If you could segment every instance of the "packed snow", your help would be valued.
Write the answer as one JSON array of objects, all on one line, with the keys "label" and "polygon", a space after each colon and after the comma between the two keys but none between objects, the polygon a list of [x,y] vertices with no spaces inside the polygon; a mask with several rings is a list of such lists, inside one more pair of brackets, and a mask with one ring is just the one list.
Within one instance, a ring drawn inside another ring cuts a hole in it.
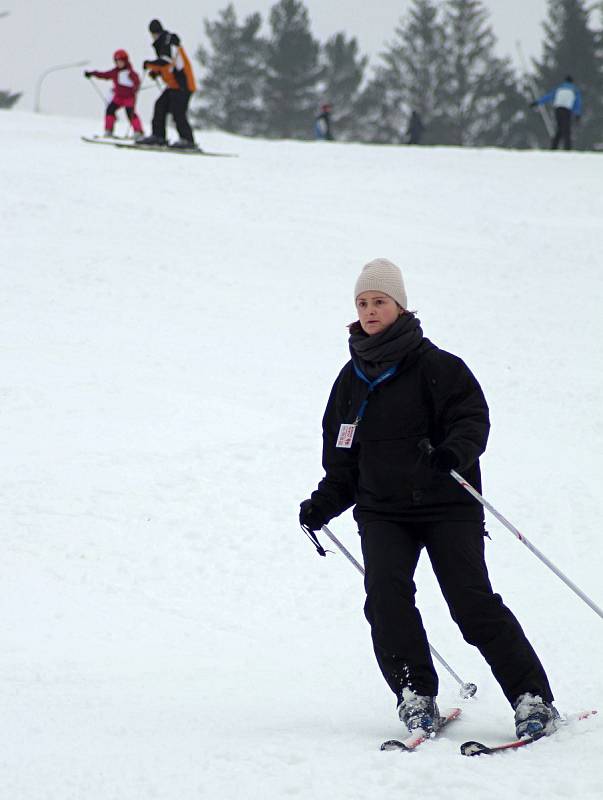
[{"label": "packed snow", "polygon": [[[380,741],[402,735],[391,695],[374,664],[360,576],[339,552],[320,559],[297,525],[298,506],[320,479],[321,417],[332,382],[347,357],[347,324],[354,319],[353,284],[364,262],[380,255],[398,262],[427,337],[465,359],[482,384],[491,409],[492,433],[483,462],[484,495],[597,603],[603,606],[601,529],[603,336],[602,287],[603,155],[249,140],[215,132],[199,132],[202,147],[239,154],[231,159],[127,151],[82,143],[102,122],[47,117],[14,111],[0,113],[2,256],[1,332],[2,612],[0,786],[9,800],[191,800],[204,797],[334,800],[510,798],[521,796],[601,798],[602,712],[528,748],[488,758],[463,758],[458,745],[468,739],[499,743],[513,736],[513,714],[479,653],[464,642],[448,614],[425,558],[417,571],[418,601],[432,643],[463,679],[479,685],[476,697],[462,701],[455,681],[441,668],[440,706],[461,706],[462,717],[414,754],[379,752]],[[517,615],[545,664],[562,714],[603,706],[603,621],[492,517],[487,552],[493,585]],[[361,553],[350,511],[329,526],[356,557]]]}]

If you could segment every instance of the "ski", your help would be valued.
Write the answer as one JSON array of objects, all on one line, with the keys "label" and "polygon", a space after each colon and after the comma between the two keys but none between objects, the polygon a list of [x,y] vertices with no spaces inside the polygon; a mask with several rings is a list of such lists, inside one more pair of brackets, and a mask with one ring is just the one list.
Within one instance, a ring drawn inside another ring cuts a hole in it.
[{"label": "ski", "polygon": [[113,145],[120,143],[135,142],[131,137],[119,136],[106,136],[98,134],[100,135],[86,136],[81,136],[82,141],[89,143]]},{"label": "ski", "polygon": [[135,141],[131,139],[114,137],[112,138],[99,136],[91,137],[82,136],[82,141],[95,144],[107,144],[118,148],[136,150],[150,152],[162,152],[177,153],[185,155],[193,155],[215,157],[238,157],[238,154],[206,151],[199,148],[184,149],[168,145],[149,145],[139,144]]},{"label": "ski", "polygon": [[116,142],[115,146],[119,148],[130,149],[141,151],[154,152],[163,152],[176,153],[186,155],[192,155],[216,157],[237,157],[237,154],[231,153],[213,152],[202,150],[201,148],[189,149],[180,148],[168,145],[147,145],[135,143]]},{"label": "ski", "polygon": [[450,723],[459,717],[461,713],[461,708],[452,708],[444,712],[441,716],[441,722],[436,732],[431,736],[423,731],[422,729],[418,729],[412,734],[404,740],[390,740],[384,741],[379,748],[384,751],[393,750],[410,752],[426,741],[439,735],[442,730]]},{"label": "ski", "polygon": [[[544,734],[537,736],[529,736],[507,742],[502,744],[491,746],[475,741],[467,741],[460,746],[461,754],[466,756],[489,755],[508,750],[515,750],[526,746],[546,737]],[[597,710],[588,710],[569,716],[562,720],[562,724],[567,724],[574,721],[586,719],[597,713]]]}]

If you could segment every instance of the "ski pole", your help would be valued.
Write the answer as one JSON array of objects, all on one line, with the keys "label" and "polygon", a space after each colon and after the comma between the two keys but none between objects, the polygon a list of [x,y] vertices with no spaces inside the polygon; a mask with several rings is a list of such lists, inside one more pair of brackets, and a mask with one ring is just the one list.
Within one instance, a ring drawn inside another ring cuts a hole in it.
[{"label": "ski pole", "polygon": [[[530,85],[534,101],[536,101],[538,96],[537,88],[531,75],[529,74],[520,41],[516,41],[516,46],[526,78]],[[547,110],[544,106],[539,105],[538,108],[549,136],[552,137],[554,133],[553,126]]]},{"label": "ski pole", "polygon": [[93,88],[100,98],[103,104],[103,106],[107,106],[107,101],[105,97],[96,84],[94,83],[92,78],[88,78],[90,84]]},{"label": "ski pole", "polygon": [[[429,648],[432,654],[457,682],[461,687],[460,692],[461,696],[466,699],[475,695],[477,691],[477,686],[473,683],[464,683],[461,679],[439,653],[429,644]],[[365,570],[354,557],[329,529],[326,525],[322,525],[322,530],[340,551],[364,577]]]},{"label": "ski pole", "polygon": [[[488,510],[521,542],[589,606],[603,619],[603,610],[588,597],[583,591],[560,570],[540,551],[511,523],[499,512],[474,488],[458,473],[454,470],[450,470],[450,475],[470,494]],[[430,454],[434,449],[428,439],[422,439],[418,447],[425,453]]]}]

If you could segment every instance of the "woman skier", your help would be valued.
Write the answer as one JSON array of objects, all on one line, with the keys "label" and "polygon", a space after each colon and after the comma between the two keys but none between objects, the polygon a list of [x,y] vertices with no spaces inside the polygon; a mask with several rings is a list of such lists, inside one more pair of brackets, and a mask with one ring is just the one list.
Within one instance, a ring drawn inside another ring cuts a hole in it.
[{"label": "woman skier", "polygon": [[[323,465],[326,474],[310,497],[301,503],[299,520],[306,533],[312,534],[352,505],[358,523],[365,568],[365,614],[370,625],[377,662],[397,701],[398,716],[411,733],[420,727],[428,736],[438,730],[440,719],[436,701],[438,682],[421,616],[415,604],[414,574],[421,551],[425,548],[451,614],[467,642],[479,648],[514,711],[517,737],[552,734],[558,718],[546,673],[516,618],[492,589],[484,557],[484,508],[448,474],[451,469],[460,470],[469,483],[481,490],[479,459],[486,446],[489,430],[489,411],[480,385],[461,359],[440,349],[424,337],[418,318],[410,311],[400,269],[387,259],[375,259],[365,266],[356,282],[354,296],[358,320],[348,327],[351,359],[342,369],[332,389],[323,419]],[[427,456],[418,445],[427,438],[435,449]]]}]

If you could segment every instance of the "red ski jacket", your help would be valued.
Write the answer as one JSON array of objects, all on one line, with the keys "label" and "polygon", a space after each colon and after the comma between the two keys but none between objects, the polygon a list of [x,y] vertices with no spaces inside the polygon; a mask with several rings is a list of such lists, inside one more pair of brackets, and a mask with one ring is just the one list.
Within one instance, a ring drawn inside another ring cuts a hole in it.
[{"label": "red ski jacket", "polygon": [[122,70],[117,67],[107,71],[92,71],[90,74],[96,78],[109,80],[113,80],[113,101],[120,106],[133,107],[136,99],[136,94],[140,86],[140,77],[128,62]]}]

